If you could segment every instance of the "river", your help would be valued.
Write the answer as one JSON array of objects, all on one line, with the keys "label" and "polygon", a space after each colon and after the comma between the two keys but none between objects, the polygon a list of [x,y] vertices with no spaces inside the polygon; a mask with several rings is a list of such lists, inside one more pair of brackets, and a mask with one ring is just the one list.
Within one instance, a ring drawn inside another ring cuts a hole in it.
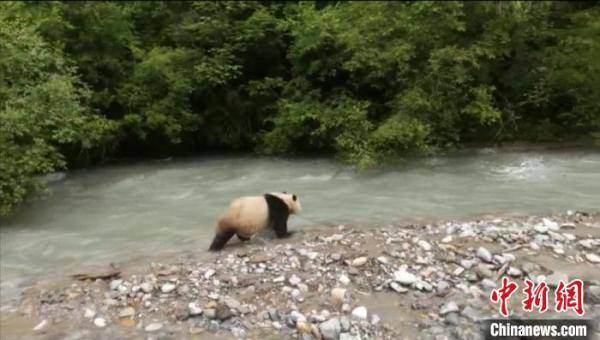
[{"label": "river", "polygon": [[63,180],[51,184],[52,195],[28,203],[9,219],[0,220],[0,284],[3,306],[34,280],[64,275],[86,266],[157,258],[168,253],[187,252],[193,254],[204,254],[212,237],[216,217],[225,210],[231,200],[237,196],[261,194],[270,191],[285,191],[297,193],[304,208],[300,215],[290,218],[290,229],[321,227],[341,223],[370,226],[385,223],[420,220],[471,218],[484,214],[527,214],[561,212],[568,209],[597,211],[600,204],[600,153],[589,151],[573,151],[497,152],[490,148],[451,156],[423,159],[383,171],[357,173],[351,168],[327,159],[285,159],[248,157],[213,157],[116,165],[70,172]]}]

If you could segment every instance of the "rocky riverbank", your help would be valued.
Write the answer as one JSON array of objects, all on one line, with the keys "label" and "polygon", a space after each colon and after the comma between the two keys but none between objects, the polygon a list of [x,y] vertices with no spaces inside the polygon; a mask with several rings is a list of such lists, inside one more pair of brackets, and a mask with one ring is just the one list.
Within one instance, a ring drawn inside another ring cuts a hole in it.
[{"label": "rocky riverbank", "polygon": [[[600,325],[600,215],[570,211],[562,215],[480,219],[473,221],[418,225],[392,225],[366,230],[341,226],[325,230],[314,230],[285,239],[234,244],[204,260],[195,259],[193,254],[172,263],[151,263],[146,267],[112,269],[101,273],[86,273],[66,282],[34,287],[23,296],[18,316],[3,320],[3,338],[183,338],[235,338],[368,339],[372,338],[475,339],[482,338],[479,320],[499,316],[498,305],[490,303],[490,292],[500,284],[500,277],[508,276],[520,285],[510,304],[513,317],[539,318],[539,314],[523,312],[520,301],[524,278],[547,282],[551,288],[560,280],[579,278],[585,282],[585,317]],[[572,313],[557,313],[550,308],[543,318],[574,317]]]}]

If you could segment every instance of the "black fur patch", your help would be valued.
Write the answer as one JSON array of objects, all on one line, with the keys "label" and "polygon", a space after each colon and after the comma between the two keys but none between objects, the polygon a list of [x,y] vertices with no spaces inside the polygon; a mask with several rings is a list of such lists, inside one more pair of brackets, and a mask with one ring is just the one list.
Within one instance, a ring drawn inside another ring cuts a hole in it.
[{"label": "black fur patch", "polygon": [[276,235],[280,238],[284,237],[289,236],[287,229],[287,222],[289,215],[289,209],[285,202],[278,197],[270,194],[265,194],[264,196],[268,206],[269,216],[269,227],[272,227],[275,231]]},{"label": "black fur patch", "polygon": [[220,250],[224,248],[225,244],[235,235],[235,231],[231,230],[224,230],[226,231],[221,231],[216,234],[210,246],[209,250],[214,251]]}]

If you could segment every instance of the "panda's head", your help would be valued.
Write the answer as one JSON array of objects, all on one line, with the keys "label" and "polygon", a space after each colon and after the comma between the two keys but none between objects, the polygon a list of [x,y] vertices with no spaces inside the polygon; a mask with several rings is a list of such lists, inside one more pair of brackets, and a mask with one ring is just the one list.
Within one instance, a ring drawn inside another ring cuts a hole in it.
[{"label": "panda's head", "polygon": [[301,211],[301,205],[298,196],[294,194],[288,194],[286,191],[279,193],[271,193],[271,194],[280,198],[288,206],[290,215],[291,214],[295,214]]}]

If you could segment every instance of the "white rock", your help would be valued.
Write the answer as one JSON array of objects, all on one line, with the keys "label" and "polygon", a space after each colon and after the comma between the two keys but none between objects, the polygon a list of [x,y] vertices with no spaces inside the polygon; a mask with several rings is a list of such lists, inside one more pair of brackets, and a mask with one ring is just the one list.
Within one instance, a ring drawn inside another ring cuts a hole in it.
[{"label": "white rock", "polygon": [[362,319],[367,319],[367,313],[368,315],[367,308],[363,306],[358,306],[360,307],[356,307],[352,312],[352,315],[355,317]]},{"label": "white rock", "polygon": [[33,331],[39,331],[46,327],[46,326],[48,323],[49,322],[45,319],[44,319],[37,325],[33,328]]},{"label": "white rock", "polygon": [[110,283],[110,289],[113,290],[118,290],[119,286],[122,284],[122,280],[118,279],[119,280],[112,280]]},{"label": "white rock", "polygon": [[273,282],[276,283],[285,281],[285,277],[283,275],[278,277],[277,277],[273,279]]},{"label": "white rock", "polygon": [[106,326],[106,324],[107,324],[105,319],[101,317],[98,317],[94,319],[94,323],[96,327],[102,328]]},{"label": "white rock", "polygon": [[289,279],[288,281],[291,285],[296,286],[300,283],[301,283],[301,279],[297,276],[294,273]]},{"label": "white rock", "polygon": [[348,276],[347,276],[343,274],[339,277],[339,282],[343,284],[344,285],[348,285],[351,281]]},{"label": "white rock", "polygon": [[374,314],[371,317],[371,324],[373,325],[377,325],[381,320],[381,319],[378,315]]},{"label": "white rock", "polygon": [[419,240],[418,243],[418,244],[423,250],[427,251],[431,251],[432,247],[427,241],[423,240]]},{"label": "white rock", "polygon": [[545,226],[550,230],[556,231],[560,229],[560,228],[557,222],[551,220],[546,218],[544,218],[542,219],[544,226]]},{"label": "white rock", "polygon": [[377,261],[382,264],[388,264],[389,262],[387,258],[388,257],[383,256],[379,256],[378,258],[377,256]]},{"label": "white rock", "polygon": [[204,274],[204,278],[207,279],[208,279],[213,276],[216,272],[214,269],[208,269]]},{"label": "white rock", "polygon": [[534,230],[539,233],[543,234],[548,232],[548,227],[547,227],[543,225],[539,224],[534,226]]},{"label": "white rock", "polygon": [[275,321],[272,322],[272,327],[277,330],[279,330],[283,327],[282,326],[279,322]]},{"label": "white rock", "polygon": [[152,283],[148,282],[144,282],[140,285],[140,289],[145,293],[151,293],[153,291],[154,287]]},{"label": "white rock", "polygon": [[451,235],[449,235],[445,237],[440,241],[443,243],[448,243],[452,242],[453,238],[453,236]]},{"label": "white rock", "polygon": [[417,276],[404,270],[399,270],[394,272],[394,281],[404,285],[409,285],[419,280]]},{"label": "white rock", "polygon": [[513,267],[509,267],[507,271],[507,273],[509,276],[516,277],[520,277],[522,275],[522,271],[517,268]]},{"label": "white rock", "polygon": [[488,263],[492,261],[492,255],[490,252],[490,251],[483,247],[479,247],[476,252],[476,254],[479,258]]},{"label": "white rock", "polygon": [[147,332],[154,332],[160,330],[163,326],[163,324],[161,323],[151,323],[145,327],[144,330]]},{"label": "white rock", "polygon": [[333,288],[331,292],[331,296],[330,300],[333,305],[337,305],[337,306],[341,305],[344,301],[346,292],[346,288]]},{"label": "white rock", "polygon": [[84,317],[89,319],[93,318],[96,314],[97,313],[93,310],[89,308],[85,308],[84,315]]},{"label": "white rock", "polygon": [[368,259],[367,257],[357,257],[359,258],[355,258],[352,262],[351,265],[355,267],[361,266],[367,263]]},{"label": "white rock", "polygon": [[195,302],[190,302],[188,305],[189,314],[192,316],[202,315],[201,314],[203,313],[202,307],[201,309]]},{"label": "white rock", "polygon": [[487,278],[486,278],[482,280],[481,281],[482,286],[489,288],[496,288],[497,286],[496,282]]},{"label": "white rock", "polygon": [[440,315],[444,315],[453,312],[458,312],[459,310],[459,308],[456,302],[454,301],[450,301],[441,306],[440,311]]},{"label": "white rock", "polygon": [[586,255],[585,256],[588,261],[594,263],[600,263],[600,256],[596,254],[590,253],[586,253]]},{"label": "white rock", "polygon": [[318,252],[309,252],[306,254],[306,258],[307,257],[311,260],[313,260],[317,258],[319,254]]},{"label": "white rock", "polygon": [[561,246],[563,245],[558,245],[560,246],[555,246],[553,249],[554,253],[561,255],[565,253],[565,251],[563,247]]},{"label": "white rock", "polygon": [[463,268],[468,269],[472,268],[475,263],[476,262],[472,260],[468,260],[464,259],[460,261],[460,264]]},{"label": "white rock", "polygon": [[170,283],[166,283],[162,285],[161,289],[162,293],[169,293],[176,289],[176,285],[171,283]]}]

